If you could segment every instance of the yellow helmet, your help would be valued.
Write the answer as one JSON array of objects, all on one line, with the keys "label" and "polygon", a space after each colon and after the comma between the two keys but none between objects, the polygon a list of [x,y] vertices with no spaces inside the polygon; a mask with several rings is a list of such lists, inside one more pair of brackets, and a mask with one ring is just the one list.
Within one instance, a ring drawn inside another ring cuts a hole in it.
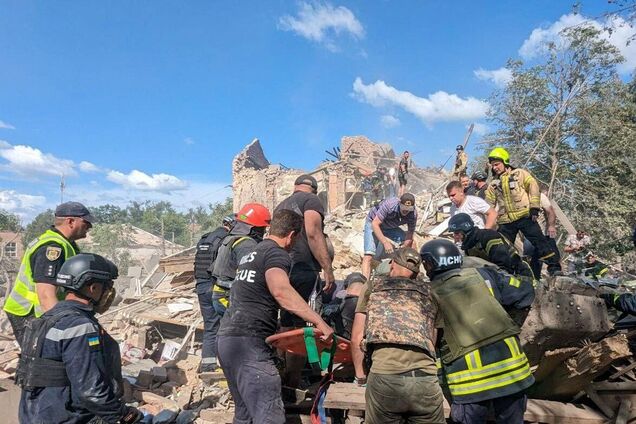
[{"label": "yellow helmet", "polygon": [[509,153],[504,148],[500,147],[496,147],[489,153],[488,157],[489,161],[495,160],[499,160],[503,162],[505,165],[509,165]]}]

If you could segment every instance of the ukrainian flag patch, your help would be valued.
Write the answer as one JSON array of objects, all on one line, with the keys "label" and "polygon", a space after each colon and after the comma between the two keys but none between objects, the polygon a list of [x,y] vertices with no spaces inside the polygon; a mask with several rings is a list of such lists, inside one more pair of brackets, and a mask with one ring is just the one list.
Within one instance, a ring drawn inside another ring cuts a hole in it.
[{"label": "ukrainian flag patch", "polygon": [[94,337],[89,337],[88,340],[89,347],[93,350],[98,350],[100,347],[100,341],[98,336],[92,336]]}]

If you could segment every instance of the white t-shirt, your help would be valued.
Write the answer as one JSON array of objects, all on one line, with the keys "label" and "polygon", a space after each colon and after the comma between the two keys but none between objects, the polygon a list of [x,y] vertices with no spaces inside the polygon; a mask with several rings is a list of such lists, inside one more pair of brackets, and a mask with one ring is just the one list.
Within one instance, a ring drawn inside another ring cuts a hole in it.
[{"label": "white t-shirt", "polygon": [[473,195],[467,195],[463,203],[459,208],[452,202],[450,213],[453,216],[458,213],[465,213],[469,215],[477,228],[485,229],[485,216],[490,208],[490,206],[485,200]]}]

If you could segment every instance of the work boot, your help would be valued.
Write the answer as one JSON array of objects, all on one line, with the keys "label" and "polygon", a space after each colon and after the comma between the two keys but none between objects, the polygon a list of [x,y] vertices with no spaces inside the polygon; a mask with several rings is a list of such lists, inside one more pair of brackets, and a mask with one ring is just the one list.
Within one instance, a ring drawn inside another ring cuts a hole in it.
[{"label": "work boot", "polygon": [[198,374],[205,373],[211,373],[216,372],[219,368],[218,364],[215,358],[211,358],[206,361],[206,363],[200,363],[198,370]]}]

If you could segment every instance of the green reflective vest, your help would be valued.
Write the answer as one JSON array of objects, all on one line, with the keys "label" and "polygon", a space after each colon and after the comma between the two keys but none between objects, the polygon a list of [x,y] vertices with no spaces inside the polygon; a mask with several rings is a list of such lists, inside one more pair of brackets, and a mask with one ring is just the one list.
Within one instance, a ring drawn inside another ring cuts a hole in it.
[{"label": "green reflective vest", "polygon": [[441,349],[441,360],[447,364],[472,351],[482,346],[519,334],[520,330],[509,315],[494,297],[491,290],[476,269],[466,268],[447,272],[432,281],[433,296],[437,304],[441,319],[441,326],[444,331],[444,344]]},{"label": "green reflective vest", "polygon": [[57,244],[62,248],[65,260],[77,254],[78,253],[70,242],[60,234],[50,229],[34,240],[28,245],[24,254],[18,274],[11,292],[7,297],[4,306],[4,311],[11,314],[19,316],[26,316],[34,309],[35,316],[40,317],[43,313],[36,290],[36,283],[33,279],[31,265],[31,257],[39,248],[45,244],[53,242]]}]

